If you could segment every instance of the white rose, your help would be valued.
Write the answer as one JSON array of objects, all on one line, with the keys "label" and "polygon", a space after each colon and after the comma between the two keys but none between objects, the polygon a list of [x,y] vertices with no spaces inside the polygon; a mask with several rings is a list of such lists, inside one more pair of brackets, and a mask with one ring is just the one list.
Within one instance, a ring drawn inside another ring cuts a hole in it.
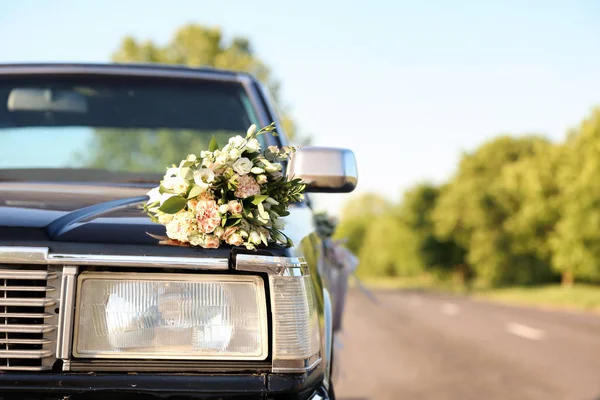
[{"label": "white rose", "polygon": [[249,139],[246,145],[245,150],[249,152],[249,153],[253,153],[257,152],[260,148],[260,145],[257,139],[255,138]]},{"label": "white rose", "polygon": [[240,136],[238,135],[229,139],[229,145],[233,146],[231,147],[242,148],[245,144],[246,140]]},{"label": "white rose", "polygon": [[242,157],[235,161],[233,165],[233,170],[240,175],[245,175],[249,173],[253,167],[253,165],[252,161],[245,157]]}]

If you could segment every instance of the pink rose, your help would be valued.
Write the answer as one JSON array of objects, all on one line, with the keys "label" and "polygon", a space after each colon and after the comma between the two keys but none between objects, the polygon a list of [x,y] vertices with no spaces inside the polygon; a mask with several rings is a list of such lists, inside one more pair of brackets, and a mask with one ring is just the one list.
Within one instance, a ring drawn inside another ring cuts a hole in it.
[{"label": "pink rose", "polygon": [[228,237],[234,233],[237,232],[238,228],[233,226],[231,227],[226,228],[222,235],[223,240],[227,240]]},{"label": "pink rose", "polygon": [[220,244],[220,241],[218,237],[214,235],[207,235],[205,238],[204,246],[202,247],[207,248],[218,248]]},{"label": "pink rose", "polygon": [[235,232],[236,233],[233,233],[228,237],[226,242],[231,245],[235,246],[239,246],[242,245],[244,241],[242,237],[239,233]]},{"label": "pink rose", "polygon": [[198,201],[196,208],[196,216],[198,223],[199,230],[204,233],[212,233],[221,223],[221,216],[218,210],[218,207],[214,199],[210,199],[208,196],[202,196]]},{"label": "pink rose", "polygon": [[260,194],[260,187],[254,178],[248,175],[239,176],[239,180],[237,189],[234,193],[235,196],[242,199],[259,194]]},{"label": "pink rose", "polygon": [[232,200],[228,202],[228,208],[232,215],[233,214],[240,214],[242,211],[242,206],[240,202],[236,200]]}]

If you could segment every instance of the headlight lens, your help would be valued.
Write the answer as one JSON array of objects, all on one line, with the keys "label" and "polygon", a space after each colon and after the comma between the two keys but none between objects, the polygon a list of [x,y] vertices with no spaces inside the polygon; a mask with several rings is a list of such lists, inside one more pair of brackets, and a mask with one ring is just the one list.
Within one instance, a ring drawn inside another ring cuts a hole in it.
[{"label": "headlight lens", "polygon": [[267,355],[268,343],[265,293],[262,278],[253,276],[103,273],[82,273],[79,278],[75,336],[73,354],[78,357],[95,358],[227,359],[264,360]]}]

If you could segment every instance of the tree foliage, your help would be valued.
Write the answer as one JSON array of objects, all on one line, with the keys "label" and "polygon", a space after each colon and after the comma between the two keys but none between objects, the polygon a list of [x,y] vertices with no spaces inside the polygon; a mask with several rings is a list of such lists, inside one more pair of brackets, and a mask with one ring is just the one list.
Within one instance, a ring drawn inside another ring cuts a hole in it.
[{"label": "tree foliage", "polygon": [[579,127],[571,131],[561,154],[561,168],[557,177],[558,184],[561,189],[560,202],[561,217],[551,241],[551,251],[553,251],[553,266],[563,274],[563,283],[570,284],[575,279],[600,280],[600,108],[596,108],[592,113]]},{"label": "tree foliage", "polygon": [[367,194],[348,204],[343,213],[337,237],[349,237],[348,247],[360,255],[362,273],[386,276],[444,272],[461,273],[465,279],[474,276],[483,285],[527,285],[557,280],[561,274],[563,283],[570,284],[575,280],[599,283],[600,277],[600,108],[596,108],[577,128],[570,131],[564,143],[553,143],[538,135],[516,137],[500,136],[483,144],[474,151],[463,155],[455,175],[443,185],[420,184],[408,189],[399,204],[391,204],[381,197]]},{"label": "tree foliage", "polygon": [[537,221],[528,219],[530,210],[523,211],[525,194],[530,189],[522,182],[527,181],[527,167],[536,162],[535,157],[542,157],[552,144],[540,137],[532,136],[517,138],[502,136],[483,145],[473,153],[463,157],[456,175],[445,188],[434,213],[437,234],[444,239],[455,238],[459,244],[467,250],[467,262],[472,265],[481,281],[491,284],[526,284],[553,279],[549,261],[537,256],[538,250],[535,245],[524,245],[518,233],[532,228]]},{"label": "tree foliage", "polygon": [[[268,87],[275,98],[278,98],[280,83],[275,79],[271,70],[255,53],[249,40],[243,37],[235,37],[230,41],[226,41],[220,28],[208,27],[198,24],[187,24],[178,29],[170,41],[165,45],[160,45],[150,40],[139,40],[130,36],[123,38],[119,47],[112,56],[114,62],[136,62],[174,64],[195,67],[207,66],[251,73]],[[292,140],[296,139],[296,125],[289,115],[284,112],[281,116],[281,122],[286,135]]]}]

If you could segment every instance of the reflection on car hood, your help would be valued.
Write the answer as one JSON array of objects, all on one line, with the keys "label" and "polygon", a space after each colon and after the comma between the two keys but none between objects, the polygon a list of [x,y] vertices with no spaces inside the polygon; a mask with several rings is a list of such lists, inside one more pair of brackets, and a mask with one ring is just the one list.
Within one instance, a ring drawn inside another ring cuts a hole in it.
[{"label": "reflection on car hood", "polygon": [[0,231],[15,228],[43,230],[48,239],[58,241],[101,243],[114,243],[147,244],[156,243],[156,239],[151,238],[146,232],[158,235],[164,235],[164,227],[151,222],[149,218],[143,214],[141,207],[146,199],[145,194],[149,188],[141,185],[120,186],[99,184],[92,184],[8,182],[1,182],[0,187]]}]

